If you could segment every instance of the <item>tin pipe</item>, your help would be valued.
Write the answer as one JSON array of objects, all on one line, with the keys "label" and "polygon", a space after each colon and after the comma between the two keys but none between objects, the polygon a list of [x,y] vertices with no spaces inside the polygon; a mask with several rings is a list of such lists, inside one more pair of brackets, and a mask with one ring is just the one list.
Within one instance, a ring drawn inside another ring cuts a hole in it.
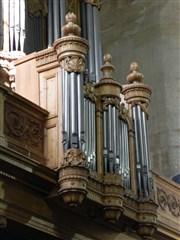
[{"label": "tin pipe", "polygon": [[53,0],[48,0],[48,47],[52,47],[51,46],[53,42],[54,37],[53,36]]},{"label": "tin pipe", "polygon": [[113,146],[113,118],[112,105],[109,105],[108,108],[108,124],[109,122],[108,129],[108,137],[109,141],[108,148],[109,155],[108,153],[109,168],[109,172],[113,172],[114,170],[114,153],[113,149],[114,151]]},{"label": "tin pipe", "polygon": [[96,82],[99,82],[100,78],[100,67],[102,64],[102,48],[101,44],[100,29],[99,15],[99,11],[97,7],[95,6],[92,7],[93,11],[93,15],[94,31],[94,46],[95,62],[95,68]]},{"label": "tin pipe", "polygon": [[92,103],[92,134],[93,132],[92,137],[92,148],[93,164],[93,171],[96,171],[97,167],[96,166],[96,131],[95,116],[95,105],[96,104]]},{"label": "tin pipe", "polygon": [[59,15],[59,11],[60,7],[59,4],[60,4],[58,0],[54,1],[53,2],[53,23],[54,37],[53,42],[57,40],[60,36],[60,26]]},{"label": "tin pipe", "polygon": [[71,132],[70,130],[71,143],[71,147],[78,148],[78,132],[77,115],[78,110],[77,107],[77,74],[73,72],[71,72],[70,75],[70,126]]},{"label": "tin pipe", "polygon": [[20,0],[20,51],[22,51],[23,53],[24,49],[24,43],[26,35],[25,28],[25,0]]},{"label": "tin pipe", "polygon": [[60,26],[59,30],[61,38],[62,37],[61,30],[62,26],[64,26],[66,22],[65,18],[66,12],[67,14],[66,5],[66,0],[60,0],[60,19],[59,20]]},{"label": "tin pipe", "polygon": [[69,130],[70,132],[69,126],[70,122],[69,109],[70,102],[69,101],[69,78],[68,80],[69,74],[63,68],[62,71],[62,78],[63,88],[62,86],[63,92],[63,124],[63,138],[64,150],[67,150],[69,147]]},{"label": "tin pipe", "polygon": [[4,32],[3,24],[4,20],[4,15],[3,17],[4,13],[3,8],[3,4],[2,0],[0,0],[0,14],[1,12],[0,19],[0,50],[4,49],[3,48],[3,44]]},{"label": "tin pipe", "polygon": [[83,150],[84,150],[84,121],[83,117],[84,113],[83,102],[83,79],[81,74],[77,74],[77,96],[78,104],[77,102],[78,108],[78,136],[79,148]]},{"label": "tin pipe", "polygon": [[134,126],[135,134],[135,144],[136,152],[135,150],[136,154],[136,167],[137,175],[138,191],[140,195],[142,195],[141,178],[141,170],[142,172],[141,167],[140,161],[139,150],[139,146],[138,131],[137,118],[136,113],[137,111],[137,107],[135,105],[132,109],[133,113]]},{"label": "tin pipe", "polygon": [[10,6],[9,4],[9,9],[10,25],[10,51],[13,51],[14,39],[14,30],[15,16],[14,17],[15,9],[15,2],[16,1],[12,0],[9,2]]},{"label": "tin pipe", "polygon": [[15,3],[15,49],[17,52],[19,48],[20,38],[20,4],[19,0],[16,0]]},{"label": "tin pipe", "polygon": [[103,151],[104,167],[104,172],[107,173],[108,169],[107,163],[108,164],[107,160],[108,154],[108,146],[107,141],[108,143],[108,137],[107,128],[108,122],[107,115],[107,111],[104,111],[103,114]]},{"label": "tin pipe", "polygon": [[[89,66],[88,66],[90,78],[91,76],[91,75],[95,74],[95,66],[94,62],[95,64],[94,47],[94,31],[93,27],[95,24],[94,22],[93,24],[93,19],[92,4],[87,3],[86,5],[87,21],[87,40],[89,41],[90,47],[88,57]],[[93,80],[94,82],[94,79]]]}]

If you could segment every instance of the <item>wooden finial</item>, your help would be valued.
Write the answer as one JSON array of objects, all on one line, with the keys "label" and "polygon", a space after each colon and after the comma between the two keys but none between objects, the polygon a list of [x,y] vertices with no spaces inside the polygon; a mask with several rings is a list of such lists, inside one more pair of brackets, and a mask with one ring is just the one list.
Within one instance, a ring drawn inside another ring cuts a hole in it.
[{"label": "wooden finial", "polygon": [[80,29],[79,25],[76,24],[76,21],[77,19],[75,14],[71,12],[69,12],[66,16],[66,26],[65,24],[62,28],[62,32],[64,36],[80,36],[81,31],[81,27]]},{"label": "wooden finial", "polygon": [[143,77],[144,79],[143,73],[142,75],[139,71],[139,67],[137,63],[136,62],[132,62],[134,63],[131,63],[130,68],[131,72],[127,77],[127,81],[130,83],[138,83],[142,82]]},{"label": "wooden finial", "polygon": [[103,61],[104,59],[104,64],[101,68],[101,70],[103,73],[103,77],[112,78],[111,74],[114,70],[114,66],[111,64],[112,56],[110,54],[106,54],[105,56],[104,54]]}]

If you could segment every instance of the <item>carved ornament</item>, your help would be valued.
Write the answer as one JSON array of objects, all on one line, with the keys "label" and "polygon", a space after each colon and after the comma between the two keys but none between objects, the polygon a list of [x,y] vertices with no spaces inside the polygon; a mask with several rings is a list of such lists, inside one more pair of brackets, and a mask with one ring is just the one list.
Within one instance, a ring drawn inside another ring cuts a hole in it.
[{"label": "carved ornament", "polygon": [[77,72],[82,73],[85,69],[85,60],[88,49],[88,44],[87,40],[80,37],[79,38],[80,32],[80,28],[76,23],[76,18],[75,14],[69,12],[66,16],[66,20],[67,24],[61,28],[64,35],[65,36],[55,41],[53,45],[54,49],[57,53],[57,58],[60,63],[61,67],[65,69],[66,71],[71,72]]},{"label": "carved ornament", "polygon": [[117,97],[111,97],[113,98],[106,97],[102,97],[102,107],[103,111],[107,111],[108,110],[108,106],[111,105],[115,106],[117,109],[119,108],[120,104],[120,99]]},{"label": "carved ornament", "polygon": [[84,3],[88,3],[91,4],[95,6],[99,9],[100,9],[102,4],[102,0],[83,0],[86,2]]},{"label": "carved ornament", "polygon": [[83,72],[85,68],[85,60],[80,57],[76,56],[70,56],[72,57],[67,57],[62,60],[61,63],[61,67],[67,71],[70,72]]},{"label": "carved ornament", "polygon": [[180,199],[176,198],[178,197],[173,195],[174,194],[169,193],[169,194],[164,191],[163,189],[157,188],[157,200],[159,205],[161,209],[161,210],[166,211],[172,212],[170,213],[175,217],[180,217]]},{"label": "carved ornament", "polygon": [[35,147],[42,151],[43,137],[43,124],[26,113],[19,109],[11,105],[12,104],[5,103],[5,122],[4,129],[5,135],[9,136],[24,145]]},{"label": "carved ornament", "polygon": [[93,102],[97,101],[96,100],[94,84],[90,83],[85,83],[84,88],[84,97],[92,101]]},{"label": "carved ornament", "polygon": [[87,159],[84,152],[80,149],[71,148],[73,149],[68,149],[64,154],[64,156],[63,163],[60,169],[59,176],[59,181],[58,181],[60,186],[59,193],[60,195],[63,199],[65,203],[71,206],[76,206],[80,204],[83,200],[85,197],[87,193],[87,189],[88,177],[89,169],[86,167],[88,166]]},{"label": "carved ornament", "polygon": [[48,12],[48,1],[46,0],[27,0],[27,4],[28,12],[31,17],[46,16]]},{"label": "carved ornament", "polygon": [[87,158],[85,154],[81,149],[72,148],[70,149],[69,149],[64,153],[63,166],[80,166],[87,167]]},{"label": "carved ornament", "polygon": [[0,56],[0,83],[1,83],[9,87],[13,90],[15,90],[15,68],[13,62],[16,58],[10,56],[10,55],[3,53],[1,53]]}]

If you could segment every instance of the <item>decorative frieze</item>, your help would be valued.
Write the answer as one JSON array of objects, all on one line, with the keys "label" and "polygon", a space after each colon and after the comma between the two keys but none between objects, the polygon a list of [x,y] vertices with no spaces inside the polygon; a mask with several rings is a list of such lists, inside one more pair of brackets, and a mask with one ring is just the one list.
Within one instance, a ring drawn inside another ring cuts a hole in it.
[{"label": "decorative frieze", "polygon": [[4,131],[5,135],[6,135],[10,137],[15,141],[20,143],[22,147],[28,146],[42,152],[43,148],[43,123],[38,120],[7,102],[5,102],[5,118]]},{"label": "decorative frieze", "polygon": [[165,211],[169,211],[174,217],[180,217],[180,199],[178,199],[178,197],[171,193],[167,193],[164,189],[160,188],[157,188],[157,200],[159,205],[161,209],[161,210]]}]

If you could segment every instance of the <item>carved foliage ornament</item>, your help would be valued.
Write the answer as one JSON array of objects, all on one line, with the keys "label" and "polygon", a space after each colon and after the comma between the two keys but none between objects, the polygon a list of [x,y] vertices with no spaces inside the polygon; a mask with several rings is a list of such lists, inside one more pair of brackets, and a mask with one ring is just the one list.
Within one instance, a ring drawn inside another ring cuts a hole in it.
[{"label": "carved foliage ornament", "polygon": [[157,188],[157,197],[158,203],[160,207],[163,211],[167,211],[165,210],[167,209],[171,212],[173,216],[178,217],[180,217],[180,199],[177,199],[174,195],[170,193],[171,194],[167,194],[163,189]]},{"label": "carved foliage ornament", "polygon": [[103,105],[103,111],[107,111],[108,110],[108,106],[111,105],[113,105],[118,109],[120,105],[120,101],[119,98],[115,97],[110,97],[112,98],[107,97],[103,97],[102,99]]},{"label": "carved foliage ornament", "polygon": [[71,148],[66,151],[64,155],[63,166],[78,166],[87,167],[87,158],[85,154],[81,149]]},{"label": "carved foliage ornament", "polygon": [[33,147],[37,147],[41,149],[42,149],[43,130],[43,126],[41,122],[33,118],[32,117],[11,105],[6,103],[5,106],[5,134],[6,134],[11,137],[16,139],[16,141],[18,141],[25,145],[28,145]]},{"label": "carved foliage ornament", "polygon": [[83,72],[85,68],[85,63],[84,59],[81,58],[77,56],[71,56],[73,57],[68,57],[64,58],[61,62],[61,67],[65,69],[66,71],[71,72]]},{"label": "carved foliage ornament", "polygon": [[94,85],[90,83],[86,83],[84,86],[84,97],[91,100],[93,102],[95,102],[96,99],[95,94],[95,90]]}]

